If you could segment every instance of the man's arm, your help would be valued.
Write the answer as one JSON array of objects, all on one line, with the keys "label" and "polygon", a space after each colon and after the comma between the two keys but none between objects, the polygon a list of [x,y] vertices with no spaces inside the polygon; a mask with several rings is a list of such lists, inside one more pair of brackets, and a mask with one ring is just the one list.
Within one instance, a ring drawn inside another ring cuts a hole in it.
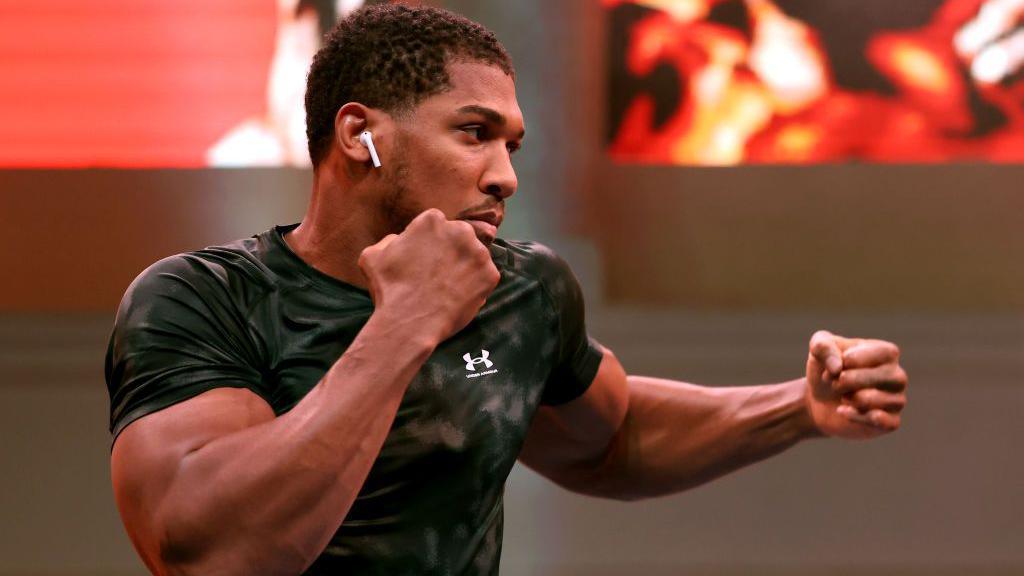
[{"label": "man's arm", "polygon": [[898,363],[899,349],[886,341],[844,339],[821,331],[812,338],[805,378],[775,385],[724,388],[699,386],[667,380],[626,375],[618,360],[607,349],[595,380],[583,396],[562,406],[541,408],[531,427],[520,459],[524,464],[570,490],[597,496],[628,500],[658,496],[685,490],[780,452],[805,438],[826,435],[867,439],[899,428],[899,413],[905,403],[906,375]]},{"label": "man's arm", "polygon": [[487,252],[466,222],[447,222],[439,211],[426,211],[399,236],[391,236],[364,251],[360,263],[368,279],[376,310],[348,349],[319,382],[293,409],[276,419],[269,405],[246,389],[219,388],[141,418],[125,427],[114,444],[111,467],[115,498],[130,538],[152,572],[159,574],[262,574],[301,573],[317,558],[345,518],[385,440],[407,386],[437,344],[470,322],[500,278]]},{"label": "man's arm", "polygon": [[301,573],[323,549],[348,512],[382,446],[407,385],[433,348],[429,341],[413,342],[385,320],[371,318],[351,347],[299,404],[278,419],[261,397],[246,389],[216,389],[138,420],[125,428],[115,443],[111,459],[115,497],[132,541],[150,569],[159,574]]}]

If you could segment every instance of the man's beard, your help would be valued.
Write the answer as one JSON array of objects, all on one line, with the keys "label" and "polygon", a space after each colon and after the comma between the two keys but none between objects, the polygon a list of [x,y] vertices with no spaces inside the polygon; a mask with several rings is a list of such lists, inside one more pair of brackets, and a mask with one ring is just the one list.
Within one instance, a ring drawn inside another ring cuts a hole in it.
[{"label": "man's beard", "polygon": [[[388,234],[400,234],[417,215],[422,212],[424,208],[413,204],[410,199],[409,189],[407,185],[409,166],[403,160],[394,160],[385,175],[385,180],[387,188],[381,199],[380,210],[382,237]],[[394,156],[400,158],[400,153]]]},{"label": "man's beard", "polygon": [[[385,190],[380,200],[378,239],[390,234],[400,234],[421,213],[430,207],[414,200],[408,185],[410,168],[402,153],[403,139],[397,135],[392,155],[395,159],[390,161],[383,176]],[[475,205],[460,211],[454,218],[459,219],[466,216],[492,210],[499,206],[504,211],[504,199],[492,196]]]}]

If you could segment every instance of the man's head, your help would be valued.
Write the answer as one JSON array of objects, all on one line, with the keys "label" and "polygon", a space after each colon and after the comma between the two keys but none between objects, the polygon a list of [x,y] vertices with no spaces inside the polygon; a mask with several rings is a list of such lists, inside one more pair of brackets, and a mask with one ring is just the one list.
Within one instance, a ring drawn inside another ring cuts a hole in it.
[{"label": "man's head", "polygon": [[[366,216],[364,224],[374,237],[401,232],[412,218],[427,208],[438,208],[450,219],[468,219],[483,242],[491,241],[503,216],[505,198],[515,192],[517,184],[509,155],[519,146],[524,133],[522,115],[516,100],[512,66],[507,54],[490,31],[464,18],[436,8],[382,5],[361,9],[339,23],[313,61],[306,93],[307,127],[311,157],[318,171],[327,159],[335,180],[347,183],[354,190],[349,196]],[[383,168],[370,168],[368,151],[358,136],[365,130],[372,132]]]},{"label": "man's head", "polygon": [[309,150],[313,166],[319,165],[329,150],[334,134],[336,112],[347,102],[356,102],[397,115],[407,112],[426,97],[443,92],[451,87],[447,64],[454,61],[477,61],[495,66],[514,78],[511,59],[494,34],[482,26],[463,17],[441,9],[398,5],[377,5],[360,9],[337,23],[314,58],[308,77],[305,102]]}]

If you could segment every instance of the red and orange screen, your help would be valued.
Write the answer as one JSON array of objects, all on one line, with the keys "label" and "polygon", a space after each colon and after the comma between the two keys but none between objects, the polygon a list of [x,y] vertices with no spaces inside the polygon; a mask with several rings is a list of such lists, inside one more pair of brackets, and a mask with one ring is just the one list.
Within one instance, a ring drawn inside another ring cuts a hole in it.
[{"label": "red and orange screen", "polygon": [[1024,0],[875,0],[839,1],[805,0],[602,0],[609,17],[609,85],[608,152],[617,161],[691,165],[732,165],[746,163],[802,164],[851,161],[920,163],[958,161],[1024,162],[1024,36]]},{"label": "red and orange screen", "polygon": [[11,0],[0,3],[0,167],[70,167],[93,166],[152,167],[193,167],[210,165],[211,149],[245,122],[266,116],[268,75],[275,46],[277,11],[274,0],[59,0],[37,2]]}]

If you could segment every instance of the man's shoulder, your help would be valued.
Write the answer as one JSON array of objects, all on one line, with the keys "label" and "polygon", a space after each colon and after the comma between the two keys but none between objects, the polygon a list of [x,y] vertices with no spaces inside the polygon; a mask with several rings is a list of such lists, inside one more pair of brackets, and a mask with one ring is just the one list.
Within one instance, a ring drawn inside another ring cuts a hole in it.
[{"label": "man's shoulder", "polygon": [[275,289],[276,281],[274,273],[266,266],[259,237],[252,237],[224,244],[168,256],[152,264],[139,274],[127,289],[122,304],[144,298],[164,296],[175,296],[179,299],[221,299],[226,298],[240,302],[249,302]]},{"label": "man's shoulder", "polygon": [[538,281],[547,290],[555,295],[563,294],[568,290],[578,290],[578,282],[568,263],[549,247],[539,242],[531,241],[496,239],[491,252],[499,262],[499,268],[504,268],[525,277]]},{"label": "man's shoulder", "polygon": [[501,264],[515,268],[525,273],[542,273],[551,269],[567,266],[554,250],[540,242],[525,240],[510,240],[498,238],[493,242],[491,251],[497,261]]}]

